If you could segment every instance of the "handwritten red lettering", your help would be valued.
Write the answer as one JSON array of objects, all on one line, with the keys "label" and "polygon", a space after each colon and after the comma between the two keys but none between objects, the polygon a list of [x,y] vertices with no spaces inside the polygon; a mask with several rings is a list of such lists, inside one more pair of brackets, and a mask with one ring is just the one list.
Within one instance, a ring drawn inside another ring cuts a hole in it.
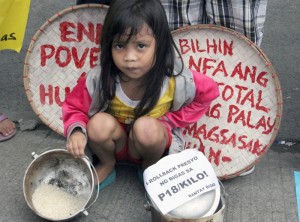
[{"label": "handwritten red lettering", "polygon": [[259,110],[263,111],[267,113],[271,110],[270,109],[260,105],[260,104],[262,100],[262,92],[260,89],[258,92],[257,104],[256,102],[255,108],[258,110]]},{"label": "handwritten red lettering", "polygon": [[260,103],[263,101],[263,94],[262,90],[258,90],[254,91],[253,89],[248,89],[248,87],[237,85],[231,86],[221,82],[222,83],[218,83],[219,88],[221,97],[224,101],[228,102],[229,101],[233,104],[246,105],[246,104],[259,111],[263,111],[263,112],[267,113],[271,110]]},{"label": "handwritten red lettering", "polygon": [[[64,67],[69,66],[72,61],[74,62],[76,68],[81,69],[85,64],[88,58],[89,58],[89,62],[90,68],[93,68],[97,66],[99,59],[100,49],[97,47],[81,49],[76,49],[78,48],[74,47],[69,48],[65,46],[59,46],[56,48],[52,45],[42,45],[41,48],[41,65],[42,67],[46,66],[48,61],[54,58],[55,60],[55,64],[56,64],[60,67]],[[77,51],[83,51],[82,55],[80,56]]]},{"label": "handwritten red lettering", "polygon": [[268,80],[269,79],[263,77],[266,75],[266,72],[262,72],[258,74],[257,79],[256,76],[257,72],[257,68],[256,66],[252,66],[252,73],[249,66],[245,66],[244,70],[243,72],[242,66],[242,62],[239,62],[235,67],[231,75],[231,77],[235,77],[236,75],[242,80],[247,81],[248,77],[249,76],[252,83],[256,83],[255,82],[264,87],[266,87]]},{"label": "handwritten red lettering", "polygon": [[[236,148],[242,150],[246,150],[252,154],[259,156],[263,153],[267,146],[267,144],[263,144],[259,139],[252,139],[246,134],[242,134],[240,135],[236,132],[231,132],[231,130],[217,126],[210,128],[205,124],[203,124],[198,127],[196,123],[188,127],[184,131],[184,136],[189,135],[194,138],[200,143],[197,145],[205,155],[206,150],[204,145],[202,141],[208,140],[224,146],[229,145],[233,148]],[[215,158],[221,153],[217,151],[209,151],[210,155]],[[195,144],[188,143],[188,148],[195,148]]]},{"label": "handwritten red lettering", "polygon": [[[75,33],[76,32],[72,31],[74,28],[75,30],[76,26],[75,23],[71,22],[62,22],[61,24],[60,22],[59,29],[61,34],[60,37],[62,42],[74,42],[77,40],[74,38],[67,37],[70,35]],[[72,30],[71,30],[69,29],[73,29]]]},{"label": "handwritten red lettering", "polygon": [[[57,50],[55,54],[55,60],[57,65],[61,67],[65,67],[68,66],[71,60],[71,53],[68,47],[64,46],[59,46],[57,49]],[[65,59],[64,61],[62,60]]]},{"label": "handwritten red lettering", "polygon": [[226,156],[222,156],[222,152],[219,148],[216,152],[211,146],[209,149],[208,160],[212,163],[213,163],[217,166],[221,165],[220,164],[221,159],[222,161],[223,162],[230,162],[233,160],[230,157]]},{"label": "handwritten red lettering", "polygon": [[266,77],[267,72],[263,71],[259,72],[256,66],[252,66],[251,69],[248,65],[244,65],[240,62],[234,66],[235,67],[231,70],[228,69],[227,66],[224,61],[217,60],[212,58],[200,57],[198,59],[191,55],[189,57],[188,64],[189,68],[198,71],[198,72],[206,74],[208,70],[211,70],[212,76],[216,76],[221,75],[225,77],[232,78],[237,78],[246,82],[249,80],[252,83],[256,83],[261,86],[265,88],[266,88],[269,80]]},{"label": "handwritten red lettering", "polygon": [[232,158],[227,156],[223,156],[222,158],[222,162],[231,162],[232,160]]},{"label": "handwritten red lettering", "polygon": [[59,24],[60,36],[61,41],[64,42],[82,42],[84,38],[84,36],[91,42],[96,43],[98,46],[100,43],[100,38],[102,31],[102,24],[96,24],[96,25],[90,22],[86,25],[85,25],[80,22],[77,23],[64,21]]},{"label": "handwritten red lettering", "polygon": [[221,150],[217,150],[216,153],[212,147],[209,148],[209,154],[208,159],[212,164],[212,162],[217,166],[219,166],[220,162],[220,160]]},{"label": "handwritten red lettering", "polygon": [[231,41],[230,42],[229,44],[225,39],[223,43],[225,44],[223,46],[224,50],[223,55],[225,55],[226,57],[227,54],[231,56],[233,55],[233,43],[235,42]]},{"label": "handwritten red lettering", "polygon": [[40,101],[42,105],[45,105],[46,103],[46,97],[48,97],[48,104],[51,105],[53,104],[53,86],[51,85],[48,86],[48,91],[47,93],[45,87],[42,83],[39,88],[40,94]]},{"label": "handwritten red lettering", "polygon": [[81,23],[79,22],[77,25],[78,30],[77,35],[78,42],[81,42],[82,41],[84,36],[86,36],[91,42],[95,42],[95,37],[96,37],[94,32],[95,32],[94,24],[90,22],[88,23],[87,28],[86,30],[85,26]]},{"label": "handwritten red lettering", "polygon": [[225,56],[227,55],[232,56],[233,54],[233,41],[230,41],[230,43],[227,42],[227,40],[221,39],[206,39],[206,46],[204,43],[201,49],[200,41],[197,39],[179,39],[179,46],[181,54],[192,53],[202,53],[204,52],[216,54],[221,54]]},{"label": "handwritten red lettering", "polygon": [[193,56],[190,56],[189,58],[188,65],[189,63],[189,68],[192,69],[196,70],[198,72],[204,72],[201,70],[202,64],[202,58],[199,58],[197,63],[197,65]]},{"label": "handwritten red lettering", "polygon": [[81,68],[83,67],[88,54],[89,50],[88,48],[85,48],[83,53],[81,57],[82,58],[79,58],[76,48],[72,48],[72,54],[74,61],[75,65],[77,68]]},{"label": "handwritten red lettering", "polygon": [[[42,105],[53,105],[54,103],[61,107],[64,101],[66,96],[70,93],[70,87],[67,87],[64,89],[64,93],[65,94],[61,95],[61,90],[59,86],[56,86],[54,87],[55,89],[53,94],[53,85],[48,85],[47,90],[46,92],[46,88],[44,84],[41,84],[39,87],[40,102]],[[46,98],[48,98],[48,103],[46,104]],[[63,97],[63,100],[61,100],[61,97]]]},{"label": "handwritten red lettering", "polygon": [[64,99],[62,101],[60,98],[60,87],[58,86],[55,87],[55,92],[54,96],[56,104],[60,107],[62,106],[64,101],[66,97],[70,92],[70,87],[66,87],[64,92],[64,96],[63,94]]},{"label": "handwritten red lettering", "polygon": [[207,72],[207,70],[213,69],[214,67],[214,63],[217,61],[214,59],[208,58],[204,58],[203,63],[203,70],[202,70],[205,75]]},{"label": "handwritten red lettering", "polygon": [[[244,112],[246,111],[242,110],[235,105],[229,105],[229,109],[227,118],[227,122],[236,124],[241,123],[243,127],[244,126],[245,126],[251,129],[262,129],[262,134],[268,134],[272,132],[275,122],[275,118],[271,124],[271,119],[270,117],[266,117],[262,114],[258,120],[253,120],[255,118],[251,118],[252,116],[252,112],[250,111]],[[251,120],[255,122],[252,123],[250,122]]]},{"label": "handwritten red lettering", "polygon": [[266,87],[269,80],[265,77],[267,73],[268,72],[263,71],[259,73],[256,79],[256,82],[260,85],[264,87]]},{"label": "handwritten red lettering", "polygon": [[214,76],[219,72],[223,73],[226,78],[228,75],[228,71],[227,73],[226,67],[224,63],[224,61],[220,61],[220,62],[217,66],[215,70],[213,71],[212,76]]},{"label": "handwritten red lettering", "polygon": [[99,60],[100,48],[93,47],[95,48],[91,48],[90,51],[90,57],[89,61],[90,65],[90,68],[94,68],[95,67],[99,64]]},{"label": "handwritten red lettering", "polygon": [[49,60],[55,53],[55,47],[52,45],[48,45],[46,44],[41,46],[41,65],[42,67],[46,66],[46,62],[48,58]]},{"label": "handwritten red lettering", "polygon": [[218,119],[221,117],[220,108],[223,106],[219,103],[216,104],[210,107],[209,108],[206,113],[206,116],[213,118]]},{"label": "handwritten red lettering", "polygon": [[[228,101],[229,100],[233,97],[234,93],[234,91],[233,87],[232,87],[229,85],[225,85],[224,88],[224,90],[222,90],[222,97],[224,101]],[[220,85],[219,83],[218,85]]]}]

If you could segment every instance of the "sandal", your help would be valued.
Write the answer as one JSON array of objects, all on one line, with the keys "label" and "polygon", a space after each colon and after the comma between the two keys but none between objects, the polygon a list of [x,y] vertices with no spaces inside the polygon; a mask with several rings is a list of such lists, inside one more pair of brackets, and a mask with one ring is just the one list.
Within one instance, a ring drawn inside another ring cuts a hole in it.
[{"label": "sandal", "polygon": [[138,168],[137,170],[137,174],[138,180],[143,186],[144,184],[143,172],[142,168]]},{"label": "sandal", "polygon": [[105,180],[98,184],[97,187],[98,191],[100,191],[107,187],[108,186],[115,182],[116,178],[116,170],[114,169],[105,179]]},{"label": "sandal", "polygon": [[255,166],[253,166],[253,167],[246,171],[240,174],[239,176],[246,176],[250,174],[255,170]]},{"label": "sandal", "polygon": [[[11,138],[16,135],[17,130],[16,129],[15,127],[11,132],[10,134],[6,135],[5,135],[1,133],[0,134],[0,142],[3,141],[7,140]],[[3,112],[1,115],[0,113],[0,124],[5,120],[9,119],[8,118]]]}]

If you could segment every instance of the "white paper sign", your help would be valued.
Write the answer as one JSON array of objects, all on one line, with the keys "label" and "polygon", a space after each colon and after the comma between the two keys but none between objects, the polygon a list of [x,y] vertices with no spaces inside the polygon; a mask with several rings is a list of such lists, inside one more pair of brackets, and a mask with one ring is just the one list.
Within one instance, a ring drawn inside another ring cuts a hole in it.
[{"label": "white paper sign", "polygon": [[153,165],[147,168],[144,172],[144,184],[148,194],[162,213],[165,214],[171,211],[181,205],[204,193],[219,187],[219,183],[213,168],[205,156],[200,151],[188,149],[179,153],[166,156]]}]

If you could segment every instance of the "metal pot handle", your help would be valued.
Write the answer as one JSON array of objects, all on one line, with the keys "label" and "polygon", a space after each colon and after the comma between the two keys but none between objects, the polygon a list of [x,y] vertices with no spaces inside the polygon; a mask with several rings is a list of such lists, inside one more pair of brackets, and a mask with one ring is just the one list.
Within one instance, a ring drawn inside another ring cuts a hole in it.
[{"label": "metal pot handle", "polygon": [[[96,174],[96,170],[92,163],[87,156],[85,156],[81,158],[88,163],[91,168],[91,169],[96,177],[97,181],[97,184],[99,184],[99,178],[97,172]],[[88,214],[87,210],[95,203],[99,195],[99,186],[97,186],[97,190],[96,195],[94,199],[82,212],[83,214],[87,216]]]},{"label": "metal pot handle", "polygon": [[47,151],[56,150],[67,150],[64,148],[58,148],[49,147],[42,149],[42,150],[37,153],[38,152],[32,152],[31,155],[33,159],[35,159],[39,157],[39,156]]},{"label": "metal pot handle", "polygon": [[150,211],[153,206],[148,197],[147,196],[147,192],[145,192],[145,201],[144,206],[145,210]]}]

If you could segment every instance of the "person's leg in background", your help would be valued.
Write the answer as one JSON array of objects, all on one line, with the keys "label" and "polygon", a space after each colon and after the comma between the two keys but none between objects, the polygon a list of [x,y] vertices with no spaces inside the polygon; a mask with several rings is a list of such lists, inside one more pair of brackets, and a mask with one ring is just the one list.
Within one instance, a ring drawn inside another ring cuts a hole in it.
[{"label": "person's leg in background", "polygon": [[170,30],[172,31],[177,29],[182,26],[201,24],[205,21],[205,17],[204,5],[205,1],[203,0],[189,0],[191,1],[180,0],[174,1],[176,0],[160,0],[165,10],[169,25]]},{"label": "person's leg in background", "polygon": [[217,0],[206,0],[206,11],[208,18],[207,24],[208,23],[223,26],[234,30],[246,36],[257,45],[260,46],[262,41],[264,24],[266,18],[267,0],[259,0],[261,1],[253,0],[242,1],[240,0],[225,0],[221,1]]}]

